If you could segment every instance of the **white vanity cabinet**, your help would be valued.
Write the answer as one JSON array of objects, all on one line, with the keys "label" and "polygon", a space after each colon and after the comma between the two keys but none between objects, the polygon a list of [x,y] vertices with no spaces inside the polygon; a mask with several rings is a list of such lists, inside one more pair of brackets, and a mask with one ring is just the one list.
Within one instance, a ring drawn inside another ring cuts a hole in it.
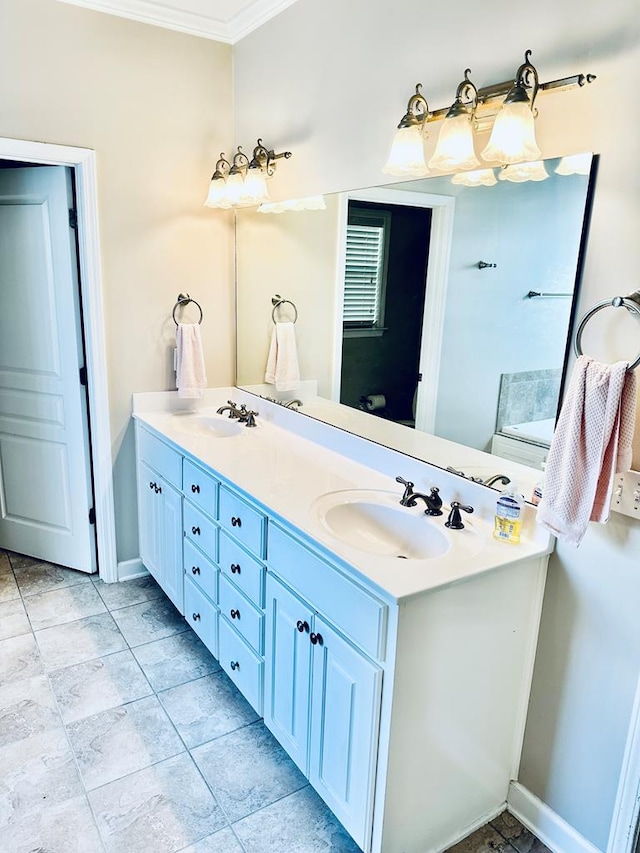
[{"label": "white vanity cabinet", "polygon": [[182,466],[182,456],[144,430],[137,430],[138,461],[137,466],[140,553],[142,562],[166,593],[180,613],[184,614],[183,570],[182,561],[182,499],[180,491]]},{"label": "white vanity cabinet", "polygon": [[264,718],[267,725],[359,845],[364,849],[370,834],[382,675],[382,669],[364,656],[333,627],[317,613],[311,604],[295,594],[270,573],[267,579],[267,609]]}]

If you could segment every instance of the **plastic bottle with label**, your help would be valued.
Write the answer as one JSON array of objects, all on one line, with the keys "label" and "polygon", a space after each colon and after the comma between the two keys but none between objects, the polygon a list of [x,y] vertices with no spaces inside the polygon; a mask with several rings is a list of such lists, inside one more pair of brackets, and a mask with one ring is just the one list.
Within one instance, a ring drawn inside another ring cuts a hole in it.
[{"label": "plastic bottle with label", "polygon": [[524,497],[519,493],[515,484],[511,483],[501,494],[497,502],[494,527],[494,538],[512,544],[519,544],[522,520],[521,516]]}]

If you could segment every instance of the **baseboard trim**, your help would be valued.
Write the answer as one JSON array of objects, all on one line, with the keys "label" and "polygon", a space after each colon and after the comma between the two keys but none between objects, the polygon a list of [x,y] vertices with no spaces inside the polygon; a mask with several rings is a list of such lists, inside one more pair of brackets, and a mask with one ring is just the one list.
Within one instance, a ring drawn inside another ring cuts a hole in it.
[{"label": "baseboard trim", "polygon": [[518,782],[510,782],[507,803],[507,809],[554,853],[603,853],[544,803]]},{"label": "baseboard trim", "polygon": [[136,559],[118,562],[117,567],[117,580],[120,581],[147,576],[149,573],[144,566],[140,558],[134,558]]}]

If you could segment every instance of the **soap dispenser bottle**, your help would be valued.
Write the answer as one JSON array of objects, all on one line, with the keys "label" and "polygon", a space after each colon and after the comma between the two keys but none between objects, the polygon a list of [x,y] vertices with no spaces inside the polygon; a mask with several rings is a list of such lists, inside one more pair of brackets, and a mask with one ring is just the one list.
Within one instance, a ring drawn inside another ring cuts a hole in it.
[{"label": "soap dispenser bottle", "polygon": [[515,484],[511,483],[501,494],[497,501],[494,528],[494,538],[512,544],[520,544],[521,516],[524,497],[519,493]]}]

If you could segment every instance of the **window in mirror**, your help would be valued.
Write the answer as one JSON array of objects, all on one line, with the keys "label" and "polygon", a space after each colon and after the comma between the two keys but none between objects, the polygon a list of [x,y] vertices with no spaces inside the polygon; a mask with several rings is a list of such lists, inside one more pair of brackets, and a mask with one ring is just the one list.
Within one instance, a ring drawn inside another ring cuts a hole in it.
[{"label": "window in mirror", "polygon": [[388,251],[391,218],[388,212],[363,209],[355,202],[350,202],[346,235],[346,248],[343,313],[343,327],[345,336],[356,333],[382,333],[384,324],[384,311],[388,264]]}]

